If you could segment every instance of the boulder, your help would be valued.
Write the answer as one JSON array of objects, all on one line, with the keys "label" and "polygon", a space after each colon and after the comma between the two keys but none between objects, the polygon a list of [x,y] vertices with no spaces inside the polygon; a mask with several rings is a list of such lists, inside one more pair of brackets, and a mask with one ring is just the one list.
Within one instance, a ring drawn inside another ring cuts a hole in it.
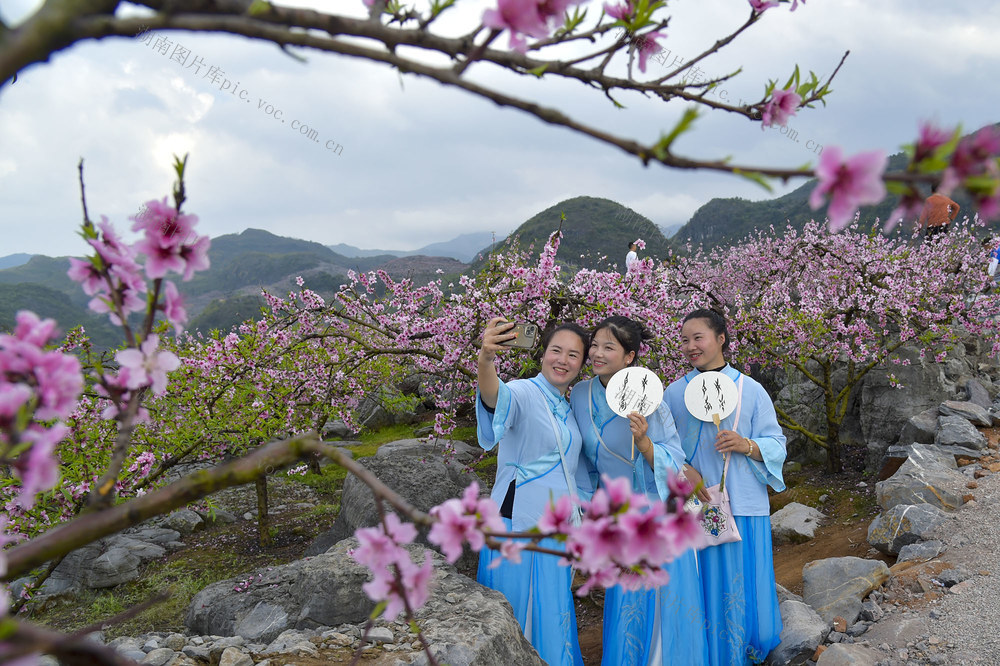
[{"label": "boulder", "polygon": [[853,557],[841,557],[816,560],[805,565],[803,569],[803,600],[810,606],[827,622],[832,622],[836,616],[843,617],[848,625],[853,624],[857,619],[861,610],[862,601],[871,591],[885,582],[889,576],[889,570],[884,562]]},{"label": "boulder", "polygon": [[812,539],[816,528],[827,516],[815,509],[796,502],[792,502],[770,516],[773,543],[778,544],[789,542],[800,543]]},{"label": "boulder", "polygon": [[[255,636],[241,635],[249,641],[269,644],[263,652],[286,653],[315,647],[308,641],[315,628],[364,623],[374,607],[360,587],[369,577],[368,569],[354,561],[347,551],[358,546],[357,539],[348,539],[320,555],[252,573],[253,583],[241,593],[232,589],[251,575],[212,584],[196,595],[189,606],[186,623],[193,633],[226,636],[235,636],[238,627],[248,628],[250,614],[266,615],[260,609],[267,607],[269,622],[256,622],[261,631]],[[523,634],[504,596],[460,574],[438,554],[431,551],[434,573],[430,598],[426,604],[415,612],[415,617],[438,662],[460,665],[506,666],[510,664],[542,666],[542,662]],[[417,563],[423,560],[425,548],[411,543],[405,547]],[[204,660],[210,660],[210,650],[204,649]],[[419,654],[412,663],[423,663]]]},{"label": "boulder", "polygon": [[897,558],[897,563],[909,561],[926,561],[935,558],[943,552],[944,548],[943,543],[937,540],[929,540],[906,545],[900,549]]},{"label": "boulder", "polygon": [[895,555],[905,546],[922,541],[930,535],[931,531],[944,521],[946,515],[940,508],[927,504],[909,505],[897,504],[876,518],[869,526],[868,535],[868,543],[885,554]]},{"label": "boulder", "polygon": [[986,427],[992,426],[992,418],[989,413],[988,409],[970,401],[958,401],[950,400],[942,403],[939,407],[939,413],[943,416],[958,416],[966,419],[975,425]]},{"label": "boulder", "polygon": [[988,391],[977,379],[971,379],[966,382],[966,392],[968,401],[977,405],[988,411],[992,408],[992,400]]},{"label": "boulder", "polygon": [[789,600],[802,601],[802,597],[793,593],[781,585],[776,583],[776,592],[779,603]]},{"label": "boulder", "polygon": [[322,435],[324,440],[337,438],[342,439],[349,439],[355,436],[354,431],[341,420],[328,421],[323,428]]},{"label": "boulder", "polygon": [[[935,462],[952,469],[957,469],[954,447],[941,447],[936,445],[914,442],[908,445],[898,444],[891,446],[887,449],[882,461],[879,479],[881,481],[891,477],[908,458],[912,457],[921,462]],[[960,449],[957,455],[967,455],[967,452],[972,452],[976,458],[980,454],[968,449]]]},{"label": "boulder", "polygon": [[204,522],[201,517],[195,511],[188,509],[181,509],[168,515],[163,523],[169,528],[178,532],[183,535],[190,534],[204,526]]},{"label": "boulder", "polygon": [[903,427],[898,440],[898,444],[908,444],[914,442],[933,445],[938,425],[938,407],[930,407],[911,417],[907,420]]},{"label": "boulder", "polygon": [[816,663],[817,666],[877,666],[882,660],[882,654],[866,646],[855,644],[837,643],[828,647],[820,656]]},{"label": "boulder", "polygon": [[149,560],[162,557],[168,550],[163,546],[179,535],[176,531],[157,528],[143,528],[100,539],[68,554],[39,589],[39,596],[71,595],[80,588],[98,589],[112,587],[138,578],[141,564]]},{"label": "boulder", "polygon": [[963,474],[932,460],[919,460],[909,457],[892,477],[876,484],[876,497],[883,510],[887,510],[898,504],[931,504],[942,509],[953,510],[963,505],[963,495],[967,492],[966,485],[967,479]]},{"label": "boulder", "polygon": [[772,666],[800,665],[808,661],[830,632],[830,624],[825,621],[807,604],[793,600],[785,600],[779,606],[783,626],[779,637],[780,643],[769,654],[765,663]]},{"label": "boulder", "polygon": [[[912,416],[932,407],[936,409],[944,401],[953,397],[941,366],[933,362],[933,358],[922,358],[918,348],[907,345],[897,349],[897,355],[909,364],[874,369],[866,375],[861,391],[859,413],[864,439],[868,448],[867,468],[875,473],[885,449],[898,441],[902,428]],[[888,377],[890,371],[903,388],[898,388]]]},{"label": "boulder", "polygon": [[[383,444],[376,456],[359,460],[359,462],[390,488],[419,510],[426,511],[450,498],[458,497],[471,482],[478,481],[478,477],[457,460],[445,458],[442,453],[446,440],[432,440],[428,442],[412,439]],[[341,511],[331,529],[319,535],[305,551],[306,556],[322,553],[341,540],[353,535],[357,528],[375,526],[378,522],[378,514],[371,489],[353,475],[348,475],[344,483],[341,499]],[[459,564],[463,567],[474,567],[478,557],[467,549]],[[423,532],[420,542],[427,543]]]},{"label": "boulder", "polygon": [[955,446],[981,450],[986,449],[987,441],[984,435],[967,419],[961,416],[951,415],[940,415],[939,420],[939,426],[935,438],[935,444],[943,446]]}]

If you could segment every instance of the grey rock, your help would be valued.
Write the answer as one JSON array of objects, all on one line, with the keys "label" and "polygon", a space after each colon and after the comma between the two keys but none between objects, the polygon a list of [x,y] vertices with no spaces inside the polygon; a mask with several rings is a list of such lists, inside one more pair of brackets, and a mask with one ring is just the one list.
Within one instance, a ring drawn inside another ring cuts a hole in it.
[{"label": "grey rock", "polygon": [[[348,549],[357,547],[357,539],[351,538],[340,543],[326,553],[265,571],[254,572],[255,583],[241,594],[232,589],[238,578],[209,585],[194,598],[188,612],[187,623],[193,632],[201,634],[233,635],[235,629],[251,612],[265,604],[284,613],[284,623],[273,623],[267,634],[255,640],[271,641],[267,651],[280,648],[279,638],[286,650],[305,650],[303,641],[313,634],[327,631],[326,627],[337,627],[341,633],[360,635],[356,627],[346,628],[341,625],[364,623],[374,606],[360,588],[368,578],[368,570],[347,555]],[[461,575],[438,554],[430,551],[434,567],[434,580],[430,600],[416,612],[416,618],[440,663],[497,665],[542,663],[524,636],[502,594],[485,588]],[[424,547],[409,543],[406,548],[418,563],[423,561]],[[457,603],[447,602],[449,595],[458,599]],[[308,634],[287,630],[311,630]]]},{"label": "grey rock", "polygon": [[[450,573],[438,583],[444,588],[439,592],[435,592],[427,604],[415,613],[418,624],[431,646],[431,652],[439,664],[447,663],[453,666],[545,666],[523,634],[502,594],[470,582],[459,574]],[[428,663],[426,655],[422,652],[405,660],[396,660],[396,664],[410,663],[423,666]],[[456,594],[463,600],[458,604],[448,603],[444,598],[449,594]]]},{"label": "grey rock", "polygon": [[971,379],[966,382],[966,392],[968,401],[990,411],[992,403],[989,393],[983,385],[975,379]]},{"label": "grey rock", "polygon": [[175,655],[175,651],[168,648],[158,648],[151,651],[142,659],[140,663],[150,666],[163,666],[173,660]]},{"label": "grey rock", "polygon": [[870,625],[868,622],[860,621],[850,626],[847,631],[847,634],[852,637],[857,637],[863,635],[868,629]]},{"label": "grey rock", "polygon": [[234,633],[250,640],[270,640],[266,637],[282,632],[288,625],[289,619],[287,612],[281,607],[272,605],[262,600],[257,603],[249,613],[242,617],[233,629]]},{"label": "grey rock", "polygon": [[986,437],[969,421],[961,416],[949,415],[941,415],[939,419],[939,426],[935,438],[935,444],[945,446],[955,446],[980,450],[985,449],[987,445]]},{"label": "grey rock", "polygon": [[220,659],[224,651],[230,648],[238,648],[246,645],[247,639],[241,635],[224,637],[217,640],[208,646],[210,651],[210,658],[214,662]]},{"label": "grey rock", "polygon": [[815,666],[876,666],[882,658],[881,654],[867,647],[861,645],[840,643],[829,647],[822,653],[817,661]]},{"label": "grey rock", "polygon": [[850,624],[856,621],[860,613],[862,600],[875,588],[883,584],[889,578],[889,570],[884,562],[853,557],[840,557],[823,559],[807,563],[803,569],[803,600],[810,606],[827,622],[832,622],[835,617],[841,616]]},{"label": "grey rock", "polygon": [[128,637],[119,637],[109,642],[107,646],[121,653],[128,651],[142,651],[142,643],[138,638]]},{"label": "grey rock", "polygon": [[367,640],[372,643],[376,643],[380,644],[387,643],[392,643],[394,640],[394,636],[392,631],[385,627],[374,627],[367,633]]},{"label": "grey rock", "polygon": [[916,504],[927,503],[949,511],[962,506],[967,479],[959,472],[932,461],[924,461],[908,458],[891,478],[876,484],[876,495],[881,508],[887,510],[898,504]]},{"label": "grey rock", "polygon": [[194,511],[189,509],[181,509],[172,513],[166,517],[165,522],[167,526],[183,535],[190,534],[204,526],[204,522],[200,516]]},{"label": "grey rock", "polygon": [[243,652],[237,647],[227,647],[222,653],[219,659],[218,666],[253,666],[254,662],[252,658],[247,654]]},{"label": "grey rock", "polygon": [[776,584],[776,591],[779,604],[784,601],[789,600],[793,600],[801,602],[802,598],[798,595],[791,592],[779,584]]},{"label": "grey rock", "polygon": [[245,520],[250,521],[248,520],[252,520],[255,518],[255,514],[251,512],[245,512],[242,517]]},{"label": "grey rock", "polygon": [[131,650],[121,651],[120,654],[136,662],[140,662],[146,658],[147,654],[140,649],[138,650]]},{"label": "grey rock", "polygon": [[[384,483],[420,511],[427,511],[448,499],[459,496],[470,483],[477,480],[476,474],[456,460],[447,460],[442,455],[446,442],[442,440],[420,441],[413,438],[384,444],[376,456],[358,461]],[[310,556],[324,552],[338,542],[353,535],[357,529],[378,524],[379,516],[371,489],[352,474],[345,479],[341,501],[341,511],[331,529],[319,535],[303,554]],[[467,549],[462,559],[458,562],[459,566],[473,568],[478,561],[478,556]],[[418,541],[435,549],[438,547],[427,543],[425,531]]]},{"label": "grey rock", "polygon": [[213,525],[217,524],[222,525],[235,523],[238,519],[237,515],[223,509],[216,509],[213,511],[204,511],[200,510],[196,512],[206,525]]},{"label": "grey rock", "polygon": [[142,647],[143,651],[147,653],[151,652],[151,651],[160,647],[159,638],[154,636],[145,641]]},{"label": "grey rock", "polygon": [[960,566],[942,571],[936,578],[940,582],[945,586],[949,588],[968,579],[971,574],[963,567]]},{"label": "grey rock", "polygon": [[804,664],[813,654],[818,646],[823,643],[830,631],[829,624],[822,619],[814,610],[804,603],[788,599],[779,605],[783,625],[779,640],[779,644],[769,655],[765,663],[771,666],[779,666]]},{"label": "grey rock", "polygon": [[898,444],[908,444],[912,443],[933,444],[938,424],[938,407],[929,407],[907,420],[903,427],[898,440]]},{"label": "grey rock", "polygon": [[772,514],[770,518],[773,540],[777,545],[791,541],[797,543],[806,541],[813,538],[815,530],[826,517],[823,513],[815,509],[796,502],[792,502],[781,509]]},{"label": "grey rock", "polygon": [[92,561],[90,569],[84,572],[84,583],[90,588],[104,588],[111,587],[139,578],[138,568],[142,560],[126,548],[114,547],[101,554]]},{"label": "grey rock", "polygon": [[162,640],[162,646],[176,651],[180,651],[186,643],[186,639],[182,634],[176,633],[171,633]]},{"label": "grey rock", "polygon": [[952,469],[957,469],[957,462],[950,448],[941,447],[932,443],[928,444],[915,441],[908,444],[899,444],[891,446],[886,452],[884,460],[886,461],[898,459],[899,463],[896,468],[909,458],[913,458],[922,463],[933,462]]},{"label": "grey rock", "polygon": [[839,632],[831,631],[826,640],[830,643],[839,643],[845,639],[846,634]]},{"label": "grey rock", "polygon": [[904,546],[899,550],[896,563],[910,561],[926,561],[938,556],[944,549],[943,543],[937,540],[931,540],[911,544]]},{"label": "grey rock", "polygon": [[208,662],[210,661],[209,649],[206,647],[191,645],[187,645],[180,650],[183,654],[193,659]]},{"label": "grey rock", "polygon": [[323,439],[329,439],[333,438],[348,439],[354,437],[354,431],[341,420],[328,421],[323,430]]},{"label": "grey rock", "polygon": [[907,505],[897,504],[878,516],[870,525],[868,531],[868,543],[886,554],[896,554],[905,546],[924,540],[945,520],[946,515],[940,508],[927,504]]},{"label": "grey rock", "polygon": [[156,543],[162,545],[179,539],[181,534],[175,530],[162,527],[142,527],[126,532],[129,538],[150,543]]},{"label": "grey rock", "polygon": [[[904,426],[912,416],[932,407],[937,409],[940,403],[952,397],[941,367],[930,358],[922,358],[918,348],[907,345],[897,349],[898,356],[907,361],[909,365],[893,365],[884,369],[873,370],[865,377],[861,391],[859,411],[863,439],[868,449],[868,468],[873,472],[878,472],[877,466],[886,448],[897,441]],[[890,371],[904,388],[899,390],[888,378]]]},{"label": "grey rock", "polygon": [[971,424],[987,427],[992,426],[992,418],[987,409],[975,403],[949,400],[942,403],[939,407],[939,413],[943,416],[955,416],[967,419]]},{"label": "grey rock", "polygon": [[396,415],[386,408],[386,399],[390,397],[386,388],[386,395],[380,395],[376,393],[370,393],[365,395],[357,409],[356,421],[363,429],[376,430],[396,424],[399,420]]}]

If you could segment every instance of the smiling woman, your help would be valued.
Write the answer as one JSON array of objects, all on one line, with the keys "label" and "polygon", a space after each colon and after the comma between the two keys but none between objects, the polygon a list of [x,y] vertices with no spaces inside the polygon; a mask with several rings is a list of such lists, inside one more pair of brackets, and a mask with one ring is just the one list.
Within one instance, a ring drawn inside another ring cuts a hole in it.
[{"label": "smiling woman", "polygon": [[[587,356],[588,333],[576,324],[562,324],[544,335],[541,371],[536,377],[505,382],[499,379],[494,364],[497,352],[510,349],[503,343],[514,339],[513,324],[497,317],[489,322],[479,356],[476,406],[478,443],[487,451],[498,445],[497,475],[492,494],[508,531],[524,531],[537,525],[549,503],[576,496],[575,474],[583,442],[565,396],[568,386],[576,379]],[[505,594],[523,631],[546,663],[558,666],[582,666],[582,659],[577,637],[575,610],[571,593],[572,568],[560,565],[557,555],[526,551],[520,560],[504,560],[499,552],[482,549],[477,577],[480,583]],[[539,546],[560,551],[565,548],[553,539],[543,539]]]}]

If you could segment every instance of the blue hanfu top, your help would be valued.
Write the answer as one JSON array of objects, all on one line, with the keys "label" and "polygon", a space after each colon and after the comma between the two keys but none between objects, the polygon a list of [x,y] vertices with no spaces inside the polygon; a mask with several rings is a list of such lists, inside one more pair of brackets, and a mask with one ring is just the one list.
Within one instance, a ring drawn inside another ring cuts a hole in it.
[{"label": "blue hanfu top", "polygon": [[[776,492],[784,490],[782,467],[786,456],[785,437],[778,422],[772,401],[762,386],[755,380],[727,364],[721,371],[739,385],[741,375],[743,379],[739,424],[734,424],[735,413],[722,420],[720,430],[732,430],[756,443],[763,458],[763,463],[738,453],[732,455],[726,483],[734,516],[768,516],[770,512],[766,486],[770,485]],[[723,468],[723,456],[715,450],[716,428],[713,423],[701,421],[688,413],[684,400],[684,392],[690,380],[700,373],[694,369],[684,377],[670,384],[665,393],[665,401],[676,418],[676,424],[686,459],[702,476],[707,486],[719,484]]]},{"label": "blue hanfu top", "polygon": [[674,421],[665,402],[661,402],[655,411],[647,417],[648,428],[647,434],[654,446],[654,468],[636,448],[634,460],[630,460],[632,454],[632,437],[629,420],[616,414],[608,405],[605,387],[596,376],[590,380],[578,383],[573,389],[570,403],[583,437],[584,464],[578,468],[577,481],[581,494],[589,495],[598,487],[600,475],[606,474],[612,478],[631,478],[634,491],[665,501],[669,495],[667,484],[667,471],[677,473],[684,462],[684,455]]},{"label": "blue hanfu top", "polygon": [[[541,375],[525,380],[500,381],[496,407],[492,413],[485,408],[477,388],[476,403],[477,431],[479,446],[488,451],[499,443],[496,480],[491,495],[498,505],[502,505],[511,480],[517,481],[512,514],[512,530],[525,531],[536,525],[548,504],[565,494],[576,495],[575,480],[582,444],[580,431],[565,398]],[[567,474],[563,472],[557,444],[562,447],[571,489],[567,485]]]}]

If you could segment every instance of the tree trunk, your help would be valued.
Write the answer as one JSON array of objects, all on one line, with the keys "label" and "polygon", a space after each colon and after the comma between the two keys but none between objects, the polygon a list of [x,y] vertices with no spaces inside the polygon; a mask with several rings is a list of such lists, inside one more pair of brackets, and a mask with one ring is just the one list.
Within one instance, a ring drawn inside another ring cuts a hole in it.
[{"label": "tree trunk", "polygon": [[259,545],[263,548],[269,547],[272,543],[269,526],[268,505],[267,476],[263,475],[256,479],[255,484],[256,488],[259,538]]},{"label": "tree trunk", "polygon": [[839,473],[843,471],[843,466],[841,445],[839,441],[839,432],[840,424],[836,419],[827,418],[827,471],[830,473]]}]

